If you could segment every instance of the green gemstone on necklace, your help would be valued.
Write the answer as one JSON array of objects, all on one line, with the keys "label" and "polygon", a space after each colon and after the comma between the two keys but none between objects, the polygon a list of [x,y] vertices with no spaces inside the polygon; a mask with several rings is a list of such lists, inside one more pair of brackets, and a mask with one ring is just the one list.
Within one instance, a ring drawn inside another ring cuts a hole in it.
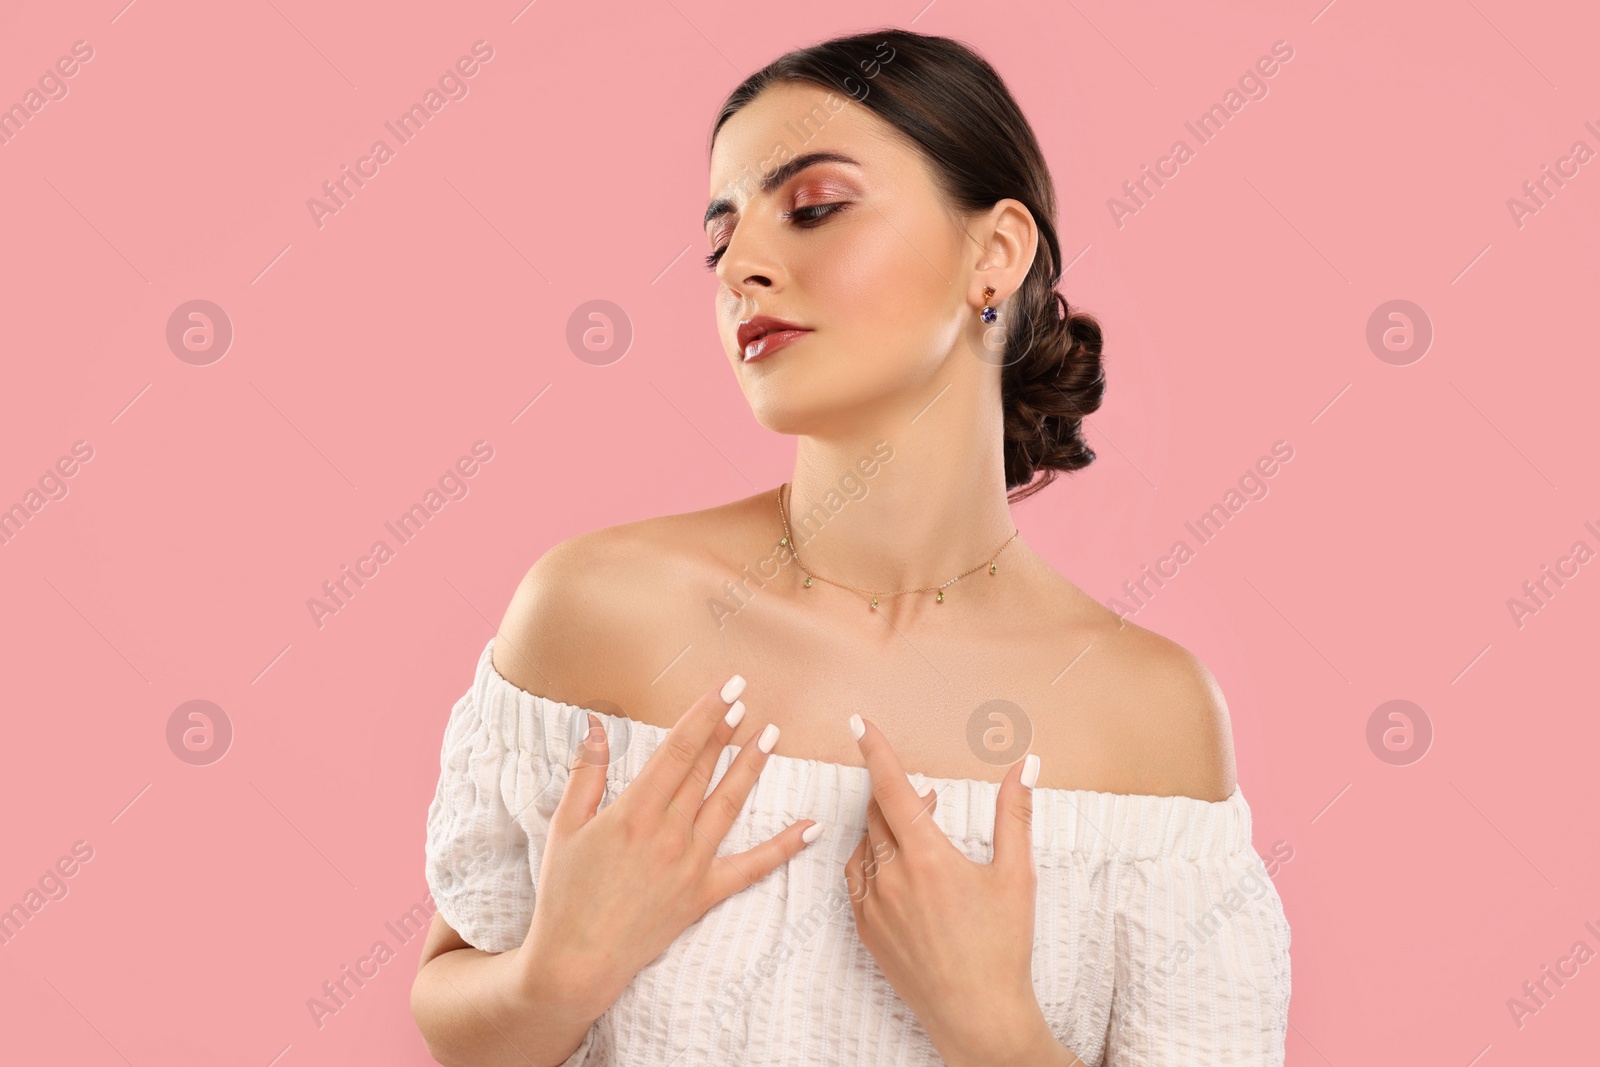
[{"label": "green gemstone on necklace", "polygon": [[805,587],[812,587],[812,578],[809,576],[807,576],[803,583]]}]

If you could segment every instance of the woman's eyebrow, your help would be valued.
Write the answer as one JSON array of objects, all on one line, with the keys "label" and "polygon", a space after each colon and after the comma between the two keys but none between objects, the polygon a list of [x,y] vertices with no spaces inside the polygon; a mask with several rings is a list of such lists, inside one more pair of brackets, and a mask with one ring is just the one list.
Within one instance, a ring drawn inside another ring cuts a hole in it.
[{"label": "woman's eyebrow", "polygon": [[[856,160],[840,153],[821,151],[801,155],[778,167],[761,180],[760,187],[762,192],[770,192],[803,170],[813,165],[826,162],[842,163],[858,167],[862,165]],[[703,226],[720,216],[734,212],[736,208],[730,199],[717,199],[709,205],[704,217]]]}]

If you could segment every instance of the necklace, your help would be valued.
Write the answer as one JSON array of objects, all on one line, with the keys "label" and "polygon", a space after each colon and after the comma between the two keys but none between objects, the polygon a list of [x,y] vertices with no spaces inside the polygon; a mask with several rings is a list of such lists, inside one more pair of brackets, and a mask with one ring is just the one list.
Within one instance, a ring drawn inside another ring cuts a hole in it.
[{"label": "necklace", "polygon": [[[784,483],[777,492],[777,501],[784,532],[778,546],[789,548],[797,565],[806,575],[803,585],[807,588],[811,588],[814,578],[870,598],[869,609],[877,609],[879,597],[896,596],[907,593],[935,591],[937,604],[945,601],[944,589],[964,577],[982,568],[985,564],[980,564],[936,586],[888,592],[876,592],[864,590],[814,574],[805,568],[799,556],[788,526],[783,496],[790,483]],[[1004,541],[986,563],[991,576],[997,573],[996,558],[1021,531],[1014,529],[1013,534]]]}]

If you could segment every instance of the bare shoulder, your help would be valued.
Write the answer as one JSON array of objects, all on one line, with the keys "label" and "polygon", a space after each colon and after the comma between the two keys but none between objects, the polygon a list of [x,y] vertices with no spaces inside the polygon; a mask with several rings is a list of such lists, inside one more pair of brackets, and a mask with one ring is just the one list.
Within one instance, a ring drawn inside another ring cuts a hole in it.
[{"label": "bare shoulder", "polygon": [[717,528],[723,512],[739,502],[699,512],[654,517],[587,532],[555,544],[534,562],[515,590],[496,635],[493,654],[494,669],[517,687],[561,702],[587,706],[604,699],[630,714],[652,680],[681,650],[670,646],[681,635],[685,601],[703,584],[716,547],[704,534]]},{"label": "bare shoulder", "polygon": [[[1178,643],[1095,605],[1076,640],[1085,650],[1081,683],[1071,699],[1089,709],[1086,719],[1074,713],[1094,742],[1099,758],[1084,771],[1092,777],[1117,784],[1110,792],[1189,797],[1214,802],[1229,799],[1236,786],[1236,771],[1228,709],[1220,687],[1202,660]],[[1060,732],[1063,746],[1077,743],[1069,730]],[[1084,766],[1080,750],[1075,764]]]},{"label": "bare shoulder", "polygon": [[1138,752],[1147,758],[1152,780],[1144,791],[1160,795],[1189,796],[1208,801],[1228,800],[1236,787],[1236,771],[1228,709],[1222,691],[1208,668],[1189,650],[1162,635],[1124,621],[1117,640],[1111,643],[1111,657],[1126,681],[1129,697],[1125,709]]}]

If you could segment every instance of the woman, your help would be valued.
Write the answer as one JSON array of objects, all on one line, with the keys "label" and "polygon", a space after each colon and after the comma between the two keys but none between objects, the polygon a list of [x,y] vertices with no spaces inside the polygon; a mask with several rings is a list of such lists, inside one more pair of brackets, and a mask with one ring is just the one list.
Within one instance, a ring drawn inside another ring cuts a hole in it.
[{"label": "woman", "polygon": [[721,342],[759,423],[799,439],[792,480],[711,510],[628,523],[558,544],[531,568],[449,721],[428,829],[427,874],[437,908],[411,1001],[432,1053],[443,1064],[1097,1064],[1280,1064],[1287,1022],[1290,930],[1250,834],[1250,813],[1235,780],[1227,712],[1211,674],[1181,646],[1115,616],[1059,574],[1015,532],[1008,505],[1092,460],[1080,424],[1102,401],[1101,330],[1054,291],[1061,272],[1053,186],[1034,136],[996,72],[968,48],[946,39],[886,29],[786,54],[734,90],[713,127],[706,225]]}]

